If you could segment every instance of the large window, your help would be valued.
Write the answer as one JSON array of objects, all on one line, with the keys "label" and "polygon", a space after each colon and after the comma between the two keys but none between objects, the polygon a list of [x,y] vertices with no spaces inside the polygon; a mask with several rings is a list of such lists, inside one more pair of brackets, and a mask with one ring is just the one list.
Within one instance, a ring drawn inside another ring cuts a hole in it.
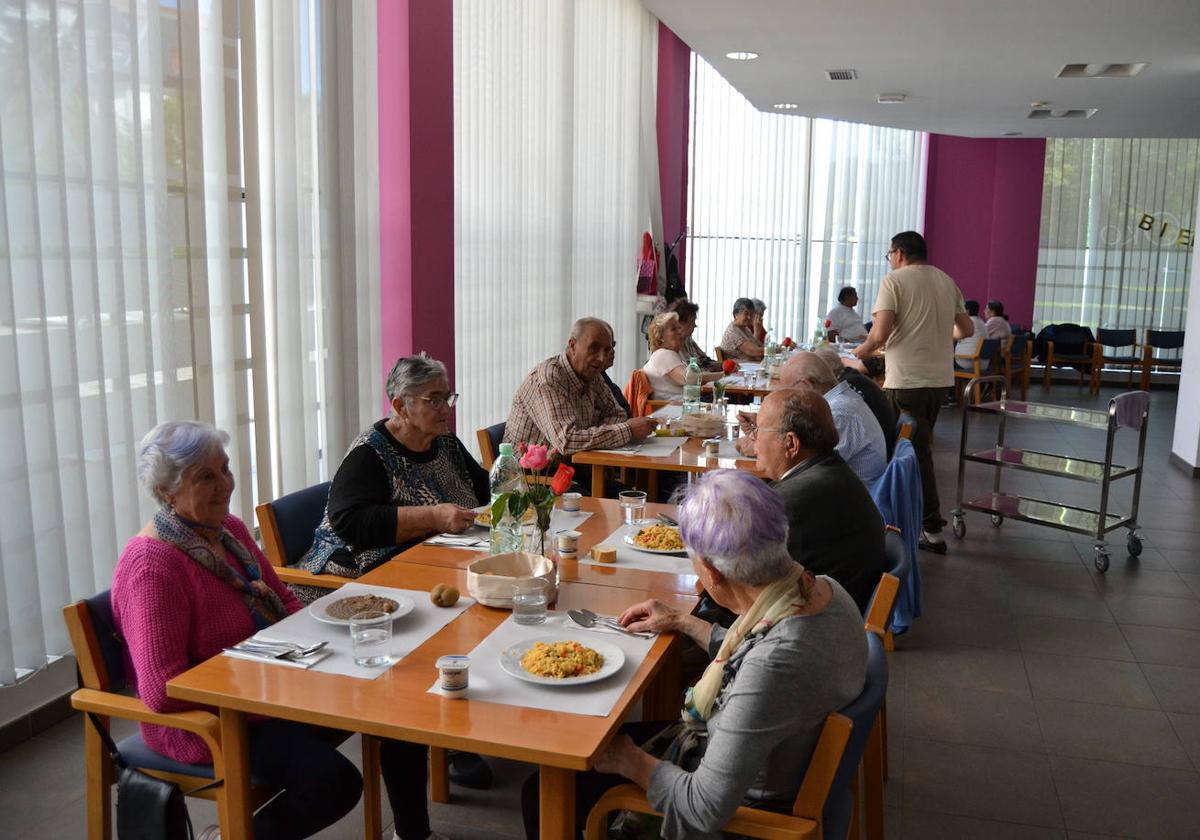
[{"label": "large window", "polygon": [[724,329],[734,300],[742,296],[762,298],[768,305],[766,322],[782,336],[806,337],[834,304],[838,290],[846,284],[857,287],[865,321],[887,266],[884,258],[891,236],[903,230],[921,228],[927,135],[909,131],[759,112],[700,57],[694,55],[692,69],[687,284],[689,297],[703,308],[697,338],[703,347],[714,347]]},{"label": "large window", "polygon": [[[151,505],[137,483],[134,463],[138,441],[158,421],[195,418],[214,423],[229,432],[231,464],[238,481],[233,510],[252,525],[254,502],[317,481],[366,418],[378,397],[377,308],[370,305],[369,245],[340,239],[342,219],[360,223],[362,185],[372,180],[374,147],[355,142],[359,111],[375,109],[374,4],[313,0],[286,4],[265,0],[24,0],[0,5],[0,296],[0,504],[0,686],[31,675],[69,648],[60,611],[65,603],[107,588],[120,550],[148,517]],[[0,725],[13,713],[0,691]],[[355,390],[365,374],[372,378],[369,395]]]},{"label": "large window", "polygon": [[1138,329],[1183,329],[1187,308],[1188,286],[1196,221],[1194,214],[1200,158],[1200,139],[1049,139],[1047,143],[1039,259],[1034,311],[1035,328],[1051,323],[1070,322],[1094,327]]}]

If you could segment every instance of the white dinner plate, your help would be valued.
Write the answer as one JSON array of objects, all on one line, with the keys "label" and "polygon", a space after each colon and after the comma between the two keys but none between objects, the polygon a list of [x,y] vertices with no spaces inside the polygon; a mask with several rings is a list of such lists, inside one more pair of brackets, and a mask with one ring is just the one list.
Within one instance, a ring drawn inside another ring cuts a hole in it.
[{"label": "white dinner plate", "polygon": [[[549,635],[526,640],[510,647],[500,653],[499,660],[502,670],[514,677],[532,683],[559,687],[578,685],[596,682],[607,678],[618,672],[624,664],[625,658],[624,652],[618,647],[605,641],[568,632],[553,636]],[[603,657],[603,664],[597,672],[580,677],[562,678],[541,677],[529,673],[521,666],[521,661],[526,652],[538,642],[549,644],[563,641],[576,641],[594,650]]]},{"label": "white dinner plate", "polygon": [[633,533],[627,533],[623,538],[623,542],[635,549],[639,551],[655,554],[666,555],[679,556],[687,554],[684,548],[674,550],[656,549],[643,546],[636,543],[634,537],[637,535]]},{"label": "white dinner plate", "polygon": [[[311,616],[319,621],[335,625],[348,626],[350,620],[335,618],[326,612],[326,608],[339,600],[339,598],[332,598],[324,603],[319,601],[311,604],[308,609]],[[415,602],[407,596],[396,593],[390,593],[385,595],[369,592],[355,592],[352,594],[376,594],[380,597],[386,597],[397,602],[399,606],[392,614],[393,620],[401,618],[414,610],[416,606]]]}]

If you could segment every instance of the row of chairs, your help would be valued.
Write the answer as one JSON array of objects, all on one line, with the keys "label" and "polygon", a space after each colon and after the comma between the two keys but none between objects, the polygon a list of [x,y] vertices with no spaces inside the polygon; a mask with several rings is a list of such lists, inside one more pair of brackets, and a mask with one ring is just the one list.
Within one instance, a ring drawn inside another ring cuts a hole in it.
[{"label": "row of chairs", "polygon": [[[1029,333],[1015,333],[1006,339],[986,339],[979,341],[973,354],[955,354],[954,384],[956,401],[961,403],[964,384],[971,379],[986,375],[999,375],[1005,377],[1011,389],[1020,388],[1022,401],[1027,398],[1032,360],[1032,344]],[[966,369],[959,367],[958,362],[971,365]],[[976,403],[981,397],[977,390],[975,395]]]},{"label": "row of chairs", "polygon": [[[1140,390],[1149,390],[1152,371],[1157,370],[1181,370],[1185,331],[1145,330],[1143,343],[1138,343],[1136,330],[1097,328],[1092,339],[1065,341],[1047,340],[1043,387],[1050,388],[1053,367],[1074,367],[1079,373],[1081,386],[1086,376],[1091,394],[1099,393],[1102,371],[1107,368],[1127,369],[1129,374],[1128,383],[1132,389],[1135,372],[1140,371]],[[1060,330],[1064,327],[1074,327],[1084,335],[1090,334],[1090,330],[1070,324],[1055,326]],[[1179,355],[1163,355],[1161,351],[1165,351]]]}]

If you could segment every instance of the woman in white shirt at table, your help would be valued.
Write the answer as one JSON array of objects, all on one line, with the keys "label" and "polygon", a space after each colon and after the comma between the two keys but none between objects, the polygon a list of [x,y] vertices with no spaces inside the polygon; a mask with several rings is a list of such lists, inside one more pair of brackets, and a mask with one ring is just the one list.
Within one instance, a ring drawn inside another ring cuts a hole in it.
[{"label": "woman in white shirt at table", "polygon": [[987,319],[985,323],[986,337],[1000,339],[1003,345],[1013,334],[1008,320],[1004,313],[1004,307],[1002,302],[998,300],[989,300],[986,305],[986,311]]},{"label": "woman in white shirt at table", "polygon": [[[965,310],[971,319],[974,329],[972,336],[961,338],[955,326],[955,356],[973,356],[979,343],[987,337],[985,323],[979,316],[979,302],[974,300],[969,300],[964,303]],[[973,370],[973,362],[966,359],[956,358],[955,363],[961,370]],[[987,369],[989,362],[981,362],[981,368]]]},{"label": "woman in white shirt at table", "polygon": [[[668,312],[655,317],[649,328],[649,344],[651,355],[643,369],[649,380],[653,390],[652,399],[667,400],[682,397],[686,371],[689,360],[682,355],[686,334],[676,312]],[[709,383],[721,378],[723,374],[719,372],[708,373],[701,371],[702,383]]]},{"label": "woman in white shirt at table", "polygon": [[856,288],[847,286],[840,290],[838,296],[838,304],[827,314],[827,319],[830,323],[829,331],[839,339],[847,342],[864,341],[868,333],[861,317],[854,307],[859,303]]}]

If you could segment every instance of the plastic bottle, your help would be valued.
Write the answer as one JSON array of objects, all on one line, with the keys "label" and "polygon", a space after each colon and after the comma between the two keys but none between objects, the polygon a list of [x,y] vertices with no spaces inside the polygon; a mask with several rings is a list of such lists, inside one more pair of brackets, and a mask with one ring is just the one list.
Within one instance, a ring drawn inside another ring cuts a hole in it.
[{"label": "plastic bottle", "polygon": [[682,415],[699,412],[701,408],[701,388],[703,380],[703,375],[696,356],[691,356],[684,377]]},{"label": "plastic bottle", "polygon": [[[524,473],[510,443],[501,443],[500,452],[494,462],[489,475],[489,481],[492,505],[504,493],[527,493]],[[523,530],[521,524],[506,511],[498,521],[493,517],[490,534],[489,554],[497,554],[521,550],[523,542]]]},{"label": "plastic bottle", "polygon": [[764,347],[763,368],[766,370],[769,377],[774,377],[778,375],[779,357],[780,349],[775,339],[772,331],[768,328],[764,341]]},{"label": "plastic bottle", "polygon": [[817,349],[826,345],[826,333],[824,323],[824,319],[819,318],[815,332],[814,331],[813,348]]}]

